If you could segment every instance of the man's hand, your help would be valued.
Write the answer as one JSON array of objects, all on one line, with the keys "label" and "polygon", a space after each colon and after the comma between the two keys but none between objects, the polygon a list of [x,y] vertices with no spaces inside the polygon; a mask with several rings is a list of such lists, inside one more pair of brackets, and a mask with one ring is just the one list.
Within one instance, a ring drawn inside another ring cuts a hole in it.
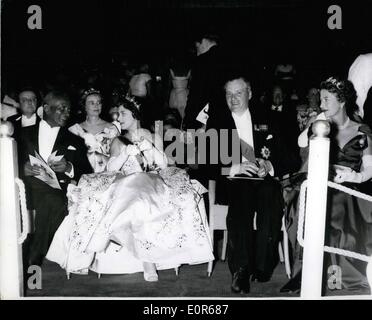
[{"label": "man's hand", "polygon": [[32,166],[29,160],[24,166],[24,172],[25,176],[36,176],[41,174],[41,168],[38,166]]},{"label": "man's hand", "polygon": [[239,174],[244,174],[250,177],[257,174],[259,170],[259,168],[254,162],[248,161],[246,161],[240,164],[238,175]]},{"label": "man's hand", "polygon": [[257,161],[259,165],[259,169],[257,173],[257,174],[260,178],[264,178],[270,171],[272,168],[271,163],[268,161],[261,159],[257,159]]},{"label": "man's hand", "polygon": [[64,173],[66,172],[70,172],[72,168],[72,166],[70,162],[67,162],[65,158],[63,158],[59,161],[56,161],[50,164],[51,169],[56,172]]}]

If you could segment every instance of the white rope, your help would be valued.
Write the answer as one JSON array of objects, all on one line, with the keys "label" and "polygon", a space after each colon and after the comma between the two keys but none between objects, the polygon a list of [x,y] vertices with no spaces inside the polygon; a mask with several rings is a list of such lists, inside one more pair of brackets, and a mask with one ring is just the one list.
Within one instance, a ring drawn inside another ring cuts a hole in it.
[{"label": "white rope", "polygon": [[29,220],[27,207],[26,202],[26,197],[25,188],[24,184],[22,180],[18,178],[15,178],[15,182],[18,187],[19,191],[19,197],[21,210],[22,224],[22,231],[17,243],[22,244],[25,240],[30,230]]},{"label": "white rope", "polygon": [[368,195],[355,190],[341,185],[330,181],[328,181],[328,186],[335,189],[339,190],[354,196],[362,199],[368,201],[372,202],[372,196],[370,196]]},{"label": "white rope", "polygon": [[[299,202],[299,215],[297,235],[297,239],[300,245],[304,248],[304,233],[305,211],[306,195],[307,183],[306,179],[302,184],[300,189]],[[371,258],[368,256],[350,251],[332,247],[324,246],[324,251],[327,252],[345,256],[367,262],[369,262]],[[364,200],[372,202],[372,196],[370,196],[352,189],[346,187],[336,183],[328,181],[328,186],[335,189],[339,190]]]}]

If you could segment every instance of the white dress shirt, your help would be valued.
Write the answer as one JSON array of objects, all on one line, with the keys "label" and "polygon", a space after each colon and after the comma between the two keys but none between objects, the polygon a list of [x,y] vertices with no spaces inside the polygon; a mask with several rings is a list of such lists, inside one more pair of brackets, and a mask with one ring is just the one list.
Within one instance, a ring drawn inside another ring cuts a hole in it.
[{"label": "white dress shirt", "polygon": [[53,147],[59,131],[61,127],[51,127],[46,121],[42,120],[40,121],[39,132],[38,140],[39,146],[39,153],[42,158],[47,162],[49,157],[53,151]]},{"label": "white dress shirt", "polygon": [[283,111],[283,105],[278,106],[272,105],[271,110],[281,112]]},{"label": "white dress shirt", "polygon": [[[239,115],[232,113],[232,116],[234,120],[237,130],[240,139],[250,146],[251,146],[254,152],[254,142],[253,137],[252,124],[251,115],[249,109],[247,109],[243,114]],[[242,154],[242,161],[246,161],[249,159],[246,159]]]},{"label": "white dress shirt", "polygon": [[[254,154],[254,145],[253,132],[251,114],[248,108],[243,114],[239,115],[232,113],[232,116],[236,126],[239,138],[247,144],[252,147]],[[238,174],[240,165],[238,164],[233,164],[230,171],[230,178]],[[270,161],[270,169],[269,173],[272,177],[274,174],[274,169]],[[242,162],[249,160],[243,156],[242,154]]]},{"label": "white dress shirt", "polygon": [[22,127],[26,127],[31,126],[36,124],[36,117],[37,117],[35,113],[29,118],[28,118],[24,115],[21,116],[21,125]]},{"label": "white dress shirt", "polygon": [[[47,162],[49,157],[53,151],[53,147],[55,143],[60,127],[51,127],[45,120],[41,120],[40,122],[39,129],[38,144],[39,142],[39,153],[42,158]],[[71,178],[73,178],[74,174],[74,169],[72,163],[70,172],[65,172],[65,174]]]}]

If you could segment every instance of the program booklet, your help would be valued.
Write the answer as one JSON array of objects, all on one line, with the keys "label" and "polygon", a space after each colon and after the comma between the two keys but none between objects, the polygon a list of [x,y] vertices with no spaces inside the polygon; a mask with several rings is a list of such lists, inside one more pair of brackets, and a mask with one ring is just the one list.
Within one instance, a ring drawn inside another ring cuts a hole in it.
[{"label": "program booklet", "polygon": [[55,151],[49,156],[47,164],[44,160],[39,154],[36,150],[35,152],[35,156],[29,155],[29,157],[31,165],[40,167],[42,169],[42,173],[34,177],[44,182],[53,188],[57,189],[61,189],[61,187],[58,181],[57,177],[55,173],[50,167],[48,164],[49,163],[52,163],[56,161],[60,161],[63,157],[64,156],[58,156],[56,155],[57,151]]}]

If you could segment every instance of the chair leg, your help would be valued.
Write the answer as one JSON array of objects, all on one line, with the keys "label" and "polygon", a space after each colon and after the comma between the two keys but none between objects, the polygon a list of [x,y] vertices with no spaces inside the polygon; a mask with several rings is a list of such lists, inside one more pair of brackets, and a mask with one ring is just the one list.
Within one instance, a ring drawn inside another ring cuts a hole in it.
[{"label": "chair leg", "polygon": [[175,270],[176,276],[180,275],[179,274],[179,267],[176,267]]},{"label": "chair leg", "polygon": [[226,256],[227,246],[228,235],[227,230],[224,230],[223,233],[223,240],[222,247],[221,260],[224,261],[226,260]]},{"label": "chair leg", "polygon": [[282,264],[284,261],[284,257],[283,250],[281,242],[279,242],[278,247],[279,255],[279,259]]},{"label": "chair leg", "polygon": [[71,275],[69,271],[68,273],[66,270],[66,274],[67,280],[70,280],[71,279]]},{"label": "chair leg", "polygon": [[[207,272],[207,276],[210,277],[212,273],[213,265],[213,261],[211,261],[208,263]],[[213,227],[211,228],[210,229],[210,236],[213,252],[214,250],[214,231]]]},{"label": "chair leg", "polygon": [[289,243],[287,231],[286,231],[284,227],[283,233],[283,237],[284,253],[284,257],[286,272],[288,278],[290,279],[291,277],[291,269],[289,257]]},{"label": "chair leg", "polygon": [[213,266],[213,261],[210,261],[208,264],[208,268],[207,273],[208,277],[211,277]]},{"label": "chair leg", "polygon": [[101,277],[101,273],[98,273],[97,276],[99,280]]}]

